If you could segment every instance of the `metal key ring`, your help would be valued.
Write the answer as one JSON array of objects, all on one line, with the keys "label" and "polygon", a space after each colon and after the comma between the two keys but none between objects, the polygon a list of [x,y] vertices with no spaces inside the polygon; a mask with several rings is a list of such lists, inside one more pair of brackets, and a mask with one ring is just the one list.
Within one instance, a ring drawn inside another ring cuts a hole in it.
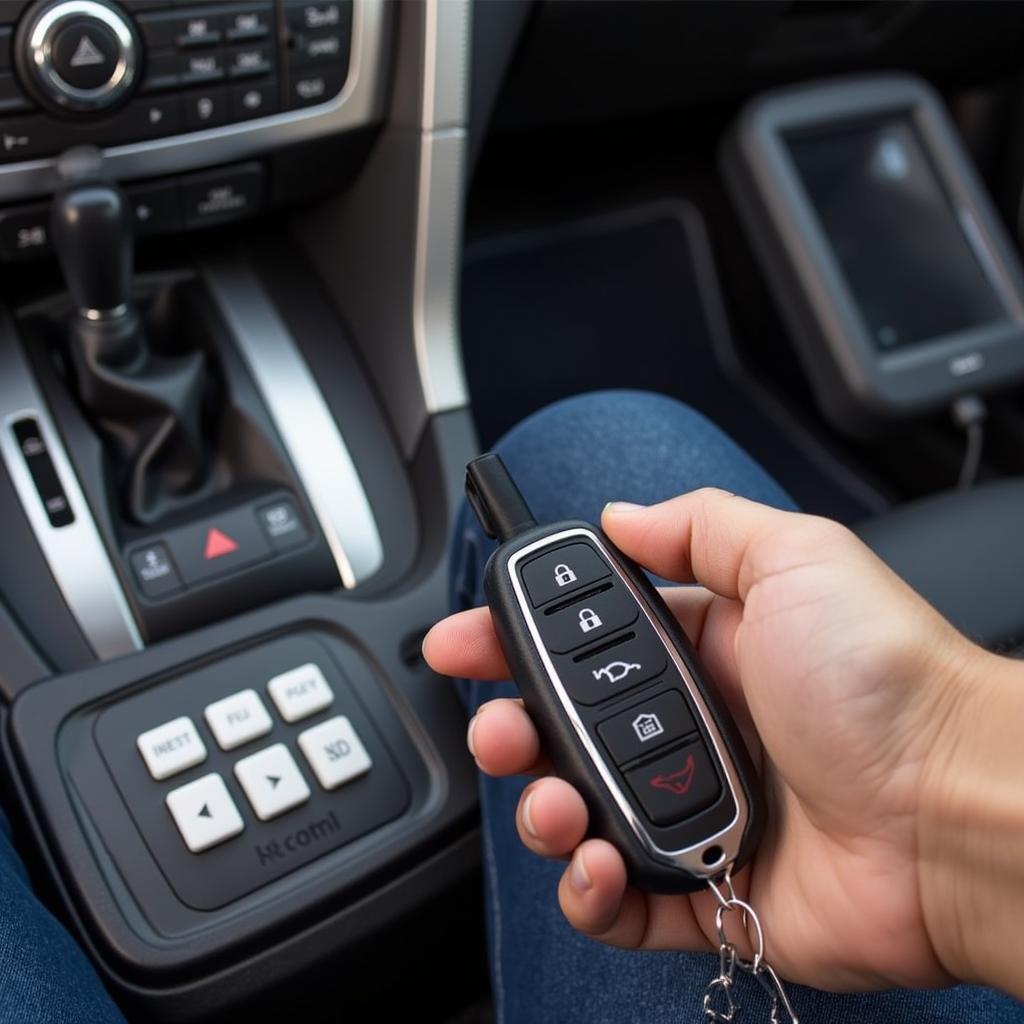
[{"label": "metal key ring", "polygon": [[[731,944],[725,932],[724,925],[724,918],[727,911],[739,909],[747,920],[753,922],[756,937],[756,941],[753,958],[747,969],[756,973],[764,959],[765,946],[763,929],[760,921],[756,913],[748,903],[740,899],[732,897],[720,904],[716,910],[716,928],[720,945]],[[745,966],[744,961],[740,960],[740,965]]]}]

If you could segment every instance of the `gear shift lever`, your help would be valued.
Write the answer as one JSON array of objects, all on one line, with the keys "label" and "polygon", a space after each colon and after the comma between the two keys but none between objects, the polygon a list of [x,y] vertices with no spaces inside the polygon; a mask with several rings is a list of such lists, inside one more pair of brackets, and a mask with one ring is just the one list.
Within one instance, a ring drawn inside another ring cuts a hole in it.
[{"label": "gear shift lever", "polygon": [[118,186],[101,178],[100,160],[93,158],[90,151],[72,150],[62,158],[60,170],[68,183],[56,194],[52,211],[51,233],[72,300],[79,314],[90,320],[112,319],[133,313],[131,293],[134,238],[127,199]]},{"label": "gear shift lever", "polygon": [[88,146],[66,152],[57,163],[64,182],[54,197],[51,218],[51,235],[75,310],[69,325],[69,341],[80,399],[104,438],[120,478],[127,517],[149,525],[202,484],[207,468],[201,425],[205,372],[202,352],[171,356],[153,354],[132,297],[133,232],[130,206],[118,186],[102,176],[102,154]]}]

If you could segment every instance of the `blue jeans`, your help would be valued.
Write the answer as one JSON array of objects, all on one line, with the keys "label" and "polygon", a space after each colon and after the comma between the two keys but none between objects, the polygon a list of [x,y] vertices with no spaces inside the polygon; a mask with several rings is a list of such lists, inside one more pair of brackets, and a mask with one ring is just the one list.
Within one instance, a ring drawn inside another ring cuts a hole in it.
[{"label": "blue jeans", "polygon": [[[521,845],[514,828],[514,813],[525,778],[497,779],[481,776],[486,894],[493,992],[499,1024],[598,1024],[702,1022],[701,999],[705,986],[717,970],[717,957],[707,954],[631,952],[607,947],[575,932],[562,917],[555,892],[564,865],[534,856]],[[706,485],[715,485],[777,507],[793,508],[791,500],[756,463],[702,416],[668,397],[624,391],[594,393],[560,402],[524,420],[496,446],[540,523],[575,517],[595,522],[609,499],[651,503]],[[978,1020],[993,1024],[1024,1023],[1024,1005],[984,988],[963,986],[941,991],[899,991],[841,996],[792,985],[793,1005],[805,1024],[854,1024],[914,1020],[916,1024]],[[451,582],[452,607],[458,609],[483,604],[482,568],[494,544],[486,538],[465,506],[456,525]],[[758,985],[743,977],[739,994],[746,1021],[767,1021],[767,1003]],[[471,712],[489,698],[516,693],[512,683],[462,682]]]},{"label": "blue jeans", "polygon": [[123,1017],[106,991],[88,960],[65,929],[41,904],[31,888],[26,871],[12,844],[8,823],[0,811],[0,1024],[105,1024],[123,1021]]}]

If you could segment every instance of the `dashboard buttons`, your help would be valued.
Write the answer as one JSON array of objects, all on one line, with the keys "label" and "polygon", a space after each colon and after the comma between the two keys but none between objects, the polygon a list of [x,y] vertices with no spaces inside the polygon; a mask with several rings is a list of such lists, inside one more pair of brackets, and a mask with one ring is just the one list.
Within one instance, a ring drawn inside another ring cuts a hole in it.
[{"label": "dashboard buttons", "polygon": [[313,65],[325,62],[337,64],[346,59],[350,41],[347,34],[335,33],[318,33],[314,34],[303,34],[297,37],[292,58],[293,65]]},{"label": "dashboard buttons", "polygon": [[153,779],[160,781],[203,762],[207,756],[206,748],[190,717],[182,716],[140,734],[137,738],[137,746]]},{"label": "dashboard buttons", "polygon": [[223,17],[227,42],[240,42],[267,38],[270,34],[273,15],[269,5],[244,6],[236,4],[231,12]]},{"label": "dashboard buttons", "polygon": [[73,523],[75,518],[39,428],[38,421],[31,417],[24,417],[13,423],[11,427],[28,471],[51,526],[56,529]]},{"label": "dashboard buttons", "polygon": [[221,775],[212,773],[167,793],[166,803],[181,836],[190,852],[199,853],[219,844],[243,831],[244,824],[237,807],[230,795]]},{"label": "dashboard buttons", "polygon": [[112,6],[92,0],[61,0],[38,7],[22,24],[15,41],[15,51],[22,77],[43,103],[60,109],[78,111],[96,111],[114,106],[124,98],[134,85],[139,61],[139,46],[132,23]]},{"label": "dashboard buttons", "polygon": [[228,54],[228,75],[232,78],[256,77],[268,74],[272,71],[273,66],[269,49],[261,46],[232,49]]},{"label": "dashboard buttons", "polygon": [[98,89],[111,79],[116,70],[120,55],[117,37],[107,26],[99,22],[91,23],[84,20],[70,23],[55,34],[52,44],[52,61],[54,70],[64,82],[80,90]]},{"label": "dashboard buttons", "polygon": [[649,764],[626,773],[625,778],[651,821],[657,825],[671,825],[690,817],[711,806],[721,794],[721,785],[716,771],[702,743],[694,743],[674,751]]},{"label": "dashboard buttons", "polygon": [[182,49],[186,49],[211,46],[219,44],[222,40],[221,17],[207,14],[194,14],[181,19],[176,39],[177,46]]},{"label": "dashboard buttons", "polygon": [[253,510],[247,506],[220,514],[214,518],[169,531],[164,538],[186,584],[191,585],[250,565],[270,557],[272,552],[257,524]]},{"label": "dashboard buttons", "polygon": [[287,746],[283,743],[278,743],[238,761],[234,767],[234,773],[260,821],[268,821],[310,800],[311,791]]},{"label": "dashboard buttons", "polygon": [[344,85],[345,75],[342,71],[331,70],[318,72],[300,72],[293,76],[289,86],[290,106],[294,108],[308,106],[325,102],[338,94]]},{"label": "dashboard buttons", "polygon": [[283,499],[262,507],[257,512],[260,523],[272,546],[277,550],[284,550],[301,545],[308,540],[309,534],[304,524],[298,515],[293,502],[287,499]]},{"label": "dashboard buttons", "polygon": [[186,226],[195,227],[232,220],[252,212],[261,205],[263,192],[263,172],[259,164],[248,164],[232,170],[207,172],[182,178],[182,195],[184,215]]},{"label": "dashboard buttons", "polygon": [[191,93],[183,98],[185,127],[196,130],[215,126],[226,123],[229,117],[227,89],[220,87]]},{"label": "dashboard buttons", "polygon": [[226,75],[225,62],[223,57],[219,52],[188,55],[181,59],[179,70],[179,83],[185,86],[223,80]]},{"label": "dashboard buttons", "polygon": [[338,29],[348,24],[351,16],[351,4],[342,2],[294,3],[286,5],[286,17],[290,27],[297,30]]},{"label": "dashboard buttons", "polygon": [[172,232],[180,229],[182,221],[178,188],[176,183],[158,183],[131,187],[125,190],[134,213],[136,235],[140,237],[162,232]]},{"label": "dashboard buttons", "polygon": [[293,723],[317,713],[330,705],[334,699],[334,695],[321,670],[316,663],[310,662],[275,677],[269,681],[267,689],[278,711],[285,722]]},{"label": "dashboard buttons", "polygon": [[251,688],[230,695],[207,706],[204,711],[204,717],[220,748],[226,751],[230,751],[270,732],[273,727],[273,722],[258,694]]},{"label": "dashboard buttons", "polygon": [[159,543],[154,543],[131,553],[130,560],[137,581],[141,590],[147,597],[156,598],[182,590],[182,581],[170,558],[166,545]]},{"label": "dashboard buttons", "polygon": [[17,260],[30,258],[38,253],[47,252],[50,248],[49,230],[50,208],[48,204],[35,204],[26,206],[19,206],[0,211],[0,254],[6,260]]},{"label": "dashboard buttons", "polygon": [[160,137],[180,131],[182,123],[181,108],[178,97],[158,97],[133,102],[121,113],[117,117],[118,129],[116,142],[124,142]]},{"label": "dashboard buttons", "polygon": [[298,740],[300,748],[309,762],[318,781],[324,789],[332,790],[368,772],[373,765],[370,757],[347,717],[342,715],[330,719],[300,734]]},{"label": "dashboard buttons", "polygon": [[243,120],[276,112],[278,105],[278,88],[276,80],[257,84],[246,83],[232,86],[230,92],[230,108],[232,120]]},{"label": "dashboard buttons", "polygon": [[0,125],[0,161],[6,162],[26,160],[55,151],[62,146],[62,126],[41,116],[34,116],[9,120],[5,119]]}]

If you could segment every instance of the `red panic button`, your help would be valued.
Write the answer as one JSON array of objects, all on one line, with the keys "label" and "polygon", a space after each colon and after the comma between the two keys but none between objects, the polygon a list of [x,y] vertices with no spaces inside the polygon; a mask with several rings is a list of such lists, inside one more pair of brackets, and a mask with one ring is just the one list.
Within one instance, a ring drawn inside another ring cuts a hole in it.
[{"label": "red panic button", "polygon": [[657,825],[672,825],[703,811],[716,802],[721,792],[721,785],[716,769],[703,744],[695,743],[676,750],[642,767],[629,771],[625,777],[632,790],[652,822]]}]

